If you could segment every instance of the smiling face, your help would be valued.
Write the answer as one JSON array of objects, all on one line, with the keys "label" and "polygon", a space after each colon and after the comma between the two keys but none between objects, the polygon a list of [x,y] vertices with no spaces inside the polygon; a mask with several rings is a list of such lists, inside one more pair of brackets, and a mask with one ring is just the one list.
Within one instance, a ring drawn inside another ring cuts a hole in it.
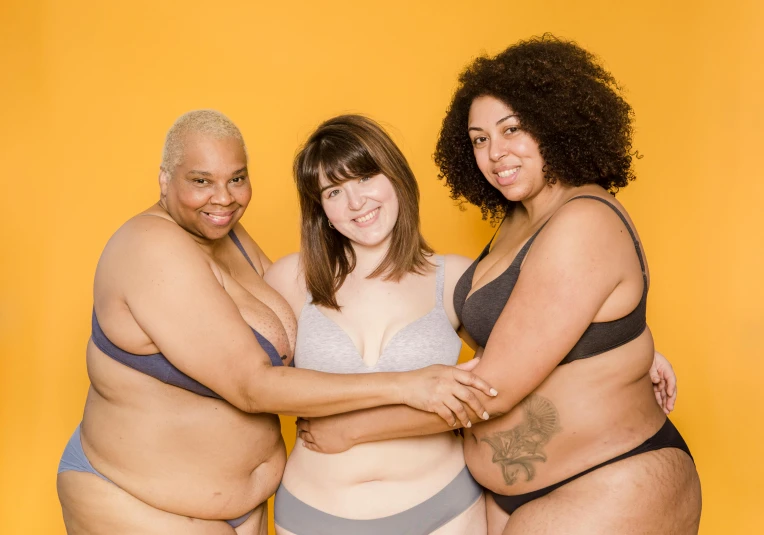
[{"label": "smiling face", "polygon": [[335,228],[335,232],[339,232],[351,241],[355,246],[374,247],[382,245],[388,247],[398,218],[399,204],[395,190],[390,180],[383,174],[346,180],[333,185],[322,172],[320,176],[321,203],[327,218]]},{"label": "smiling face", "polygon": [[543,170],[544,162],[539,150],[538,143],[522,129],[519,118],[507,104],[491,96],[482,96],[473,100],[469,113],[468,131],[477,165],[486,179],[510,201],[522,201],[538,193],[546,184]]},{"label": "smiling face", "polygon": [[160,175],[161,198],[160,203],[180,226],[198,238],[206,240],[216,240],[225,236],[242,216],[251,198],[252,193],[247,171],[247,161],[244,148],[240,140],[232,137],[217,138],[193,132],[187,134],[183,140],[183,153],[180,163],[172,170],[161,170]]}]

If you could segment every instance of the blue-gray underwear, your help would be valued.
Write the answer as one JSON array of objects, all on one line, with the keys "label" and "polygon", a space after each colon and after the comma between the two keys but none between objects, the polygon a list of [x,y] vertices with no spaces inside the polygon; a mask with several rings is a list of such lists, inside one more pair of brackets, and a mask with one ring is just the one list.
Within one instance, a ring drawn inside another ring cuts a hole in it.
[{"label": "blue-gray underwear", "polygon": [[465,467],[447,486],[427,500],[409,509],[393,515],[371,519],[349,519],[332,515],[319,510],[299,500],[282,485],[277,489],[274,512],[276,525],[298,535],[427,535],[443,526],[467,510],[481,497],[483,490]]},{"label": "blue-gray underwear", "polygon": [[[95,469],[87,458],[82,447],[80,426],[78,426],[66,446],[59,464],[58,473],[69,471],[73,471],[91,473],[110,483],[115,484]],[[242,524],[251,515],[253,511],[251,511],[238,518],[230,520],[225,520],[228,524],[235,528]]]}]

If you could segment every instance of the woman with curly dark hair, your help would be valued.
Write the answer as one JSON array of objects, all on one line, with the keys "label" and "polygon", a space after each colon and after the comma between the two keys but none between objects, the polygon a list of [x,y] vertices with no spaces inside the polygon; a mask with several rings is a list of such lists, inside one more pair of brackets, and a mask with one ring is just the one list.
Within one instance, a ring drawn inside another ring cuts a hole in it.
[{"label": "woman with curly dark hair", "polygon": [[[496,235],[455,286],[454,305],[465,331],[482,347],[476,372],[496,387],[500,395],[484,401],[492,419],[464,429],[464,450],[468,467],[477,481],[487,488],[489,534],[542,533],[697,533],[701,503],[699,480],[687,444],[654,401],[649,371],[653,356],[653,339],[645,321],[649,275],[642,247],[628,215],[612,194],[632,180],[632,110],[622,97],[616,81],[591,54],[575,44],[546,35],[516,44],[494,57],[477,58],[464,72],[442,127],[435,158],[454,198],[478,205],[485,217],[502,222]],[[345,439],[353,443],[444,431],[438,418],[401,407],[376,408],[373,430],[360,419],[345,422]],[[302,437],[321,450],[321,440],[331,441],[319,421],[303,427]]]}]

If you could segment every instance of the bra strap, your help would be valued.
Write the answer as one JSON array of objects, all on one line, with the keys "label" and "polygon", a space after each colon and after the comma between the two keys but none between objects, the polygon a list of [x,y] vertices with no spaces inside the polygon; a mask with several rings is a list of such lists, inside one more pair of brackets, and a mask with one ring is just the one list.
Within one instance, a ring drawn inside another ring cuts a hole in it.
[{"label": "bra strap", "polygon": [[437,265],[436,270],[436,302],[437,306],[442,307],[443,305],[444,283],[445,273],[445,261],[443,255],[436,255],[435,260]]},{"label": "bra strap", "polygon": [[236,246],[240,251],[244,257],[254,270],[259,274],[256,268],[251,259],[244,248],[242,244],[236,235],[233,229],[231,229],[228,234]]},{"label": "bra strap", "polygon": [[591,195],[581,195],[569,199],[566,203],[576,199],[581,199],[581,198],[597,200],[611,208],[619,217],[628,231],[632,239],[635,249],[637,253],[643,275],[646,281],[646,268],[641,248],[635,233],[625,217],[622,213],[615,205],[600,197]]}]

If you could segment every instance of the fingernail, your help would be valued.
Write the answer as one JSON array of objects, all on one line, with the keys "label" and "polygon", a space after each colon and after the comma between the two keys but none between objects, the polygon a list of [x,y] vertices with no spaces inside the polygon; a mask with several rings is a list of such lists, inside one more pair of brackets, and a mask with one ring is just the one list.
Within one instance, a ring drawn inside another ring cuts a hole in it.
[{"label": "fingernail", "polygon": [[471,421],[468,421],[466,427],[469,428],[473,425],[472,424]]},{"label": "fingernail", "polygon": [[484,420],[488,420],[490,417],[487,411],[484,411],[482,417]]},{"label": "fingernail", "polygon": [[493,396],[497,396],[498,394],[498,392],[493,388],[490,389],[490,394]]}]

